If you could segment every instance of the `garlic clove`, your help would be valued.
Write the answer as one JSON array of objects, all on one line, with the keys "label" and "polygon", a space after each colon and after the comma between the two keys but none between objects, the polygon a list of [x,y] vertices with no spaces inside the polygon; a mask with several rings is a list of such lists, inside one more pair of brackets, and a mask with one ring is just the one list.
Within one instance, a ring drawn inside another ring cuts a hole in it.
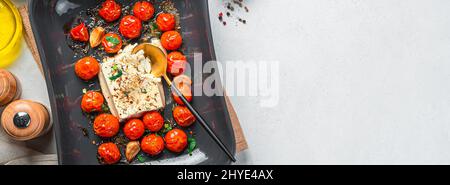
[{"label": "garlic clove", "polygon": [[94,48],[101,44],[102,39],[105,34],[105,29],[101,27],[97,27],[93,29],[90,35],[90,45],[93,49]]},{"label": "garlic clove", "polygon": [[136,156],[139,152],[140,150],[140,146],[139,141],[132,141],[127,144],[126,149],[125,155],[128,162],[131,162]]}]

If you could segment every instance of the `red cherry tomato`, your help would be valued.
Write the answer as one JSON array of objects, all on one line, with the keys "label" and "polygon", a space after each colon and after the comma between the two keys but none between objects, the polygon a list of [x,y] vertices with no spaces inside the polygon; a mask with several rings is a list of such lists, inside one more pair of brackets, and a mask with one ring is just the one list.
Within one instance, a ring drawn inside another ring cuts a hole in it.
[{"label": "red cherry tomato", "polygon": [[81,107],[84,112],[90,113],[96,111],[100,111],[102,110],[102,106],[104,102],[104,99],[101,93],[94,91],[88,91],[83,95],[81,103]]},{"label": "red cherry tomato", "polygon": [[[179,88],[180,91],[187,100],[189,102],[193,101],[192,100],[192,95],[191,88],[188,86],[184,86],[181,88]],[[174,92],[172,92],[172,95],[175,102],[179,105],[184,105],[183,101],[181,100],[180,96],[179,96]]]},{"label": "red cherry tomato", "polygon": [[128,15],[124,17],[123,17],[120,23],[119,27],[119,31],[123,36],[127,38],[132,39],[139,37],[141,35],[142,25],[141,20],[136,17],[132,15]]},{"label": "red cherry tomato", "polygon": [[179,125],[183,127],[187,127],[193,124],[196,120],[192,113],[191,113],[187,107],[183,106],[178,106],[173,109],[173,116],[178,125]]},{"label": "red cherry tomato", "polygon": [[140,2],[136,2],[133,8],[133,14],[141,20],[143,21],[147,21],[151,18],[152,18],[154,13],[154,9],[153,5],[149,2],[145,1],[138,1]]},{"label": "red cherry tomato", "polygon": [[167,31],[173,30],[175,29],[176,21],[175,17],[173,14],[167,13],[162,13],[158,15],[156,19],[156,23],[159,29],[160,30],[164,32]]},{"label": "red cherry tomato", "polygon": [[144,134],[145,130],[144,124],[141,120],[137,119],[130,119],[125,125],[123,129],[125,135],[128,139],[132,140],[136,140],[138,139]]},{"label": "red cherry tomato", "polygon": [[186,148],[187,144],[187,136],[185,132],[183,130],[179,129],[172,129],[171,131],[167,132],[165,136],[166,148],[170,151],[178,153],[183,151]]},{"label": "red cherry tomato", "polygon": [[164,48],[168,50],[177,50],[182,44],[182,36],[176,31],[166,31],[168,32],[164,32],[161,37],[161,43]]},{"label": "red cherry tomato", "polygon": [[[173,80],[173,83],[180,91],[186,99],[190,102],[192,101],[192,93],[191,88],[192,82],[190,78],[188,76],[184,75],[178,75],[180,76],[176,76]],[[172,95],[175,102],[180,105],[184,105],[184,104],[179,96],[173,91],[172,90]]]},{"label": "red cherry tomato", "polygon": [[151,134],[144,137],[141,142],[141,147],[142,151],[150,155],[155,156],[159,154],[163,151],[164,147],[164,141],[162,137],[154,134]]},{"label": "red cherry tomato", "polygon": [[102,40],[102,44],[106,53],[117,53],[122,47],[122,40],[119,35],[118,35],[114,33],[109,33],[105,35]]},{"label": "red cherry tomato", "polygon": [[98,62],[95,58],[91,57],[84,57],[76,62],[75,67],[75,72],[78,77],[84,80],[89,80],[93,78],[99,73],[100,67],[99,63]]},{"label": "red cherry tomato", "polygon": [[103,18],[106,22],[111,22],[117,20],[121,15],[121,5],[116,2],[113,0],[105,0],[107,1],[103,2],[101,7],[99,10],[99,16]]},{"label": "red cherry tomato", "polygon": [[110,143],[105,143],[101,144],[98,148],[98,154],[102,162],[103,162],[106,164],[112,164],[116,163],[120,160],[121,156],[120,152],[116,144],[109,142]]},{"label": "red cherry tomato", "polygon": [[84,25],[86,24],[82,23],[77,26],[71,29],[70,34],[73,40],[83,42],[87,42],[89,39],[89,33],[88,28]]},{"label": "red cherry tomato", "polygon": [[167,57],[168,64],[167,71],[168,72],[172,74],[172,76],[177,76],[185,72],[187,62],[186,58],[181,52],[175,51],[168,54]]},{"label": "red cherry tomato", "polygon": [[153,132],[157,132],[163,127],[164,123],[164,119],[159,112],[155,111],[154,111],[146,113],[143,117],[143,120],[145,127],[149,130]]},{"label": "red cherry tomato", "polygon": [[107,114],[105,113],[97,116],[94,121],[94,130],[95,134],[101,137],[111,137],[115,135],[119,132],[119,122],[118,118],[117,118],[111,114]]}]

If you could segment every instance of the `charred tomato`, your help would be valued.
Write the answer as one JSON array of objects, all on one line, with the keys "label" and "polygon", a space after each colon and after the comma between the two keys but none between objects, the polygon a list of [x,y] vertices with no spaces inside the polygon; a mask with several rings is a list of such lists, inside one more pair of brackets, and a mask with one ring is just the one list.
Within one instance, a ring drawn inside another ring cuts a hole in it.
[{"label": "charred tomato", "polygon": [[100,111],[102,110],[102,106],[104,102],[104,100],[103,96],[100,92],[92,91],[88,91],[83,95],[81,103],[81,107],[84,112],[90,113],[96,111]]},{"label": "charred tomato", "polygon": [[138,38],[141,34],[142,27],[142,23],[141,20],[136,17],[132,15],[128,15],[124,17],[123,17],[120,23],[119,28],[119,32],[125,37],[129,39],[131,39]]},{"label": "charred tomato", "polygon": [[113,0],[106,0],[106,1],[102,3],[101,7],[98,12],[100,17],[101,17],[107,22],[112,22],[118,19],[121,15],[121,5],[116,2]]},{"label": "charred tomato", "polygon": [[141,147],[142,151],[152,156],[155,156],[159,154],[163,151],[164,147],[164,141],[162,137],[154,134],[151,134],[144,137],[141,142]]},{"label": "charred tomato", "polygon": [[157,132],[163,127],[164,123],[164,119],[160,113],[156,111],[152,111],[145,114],[144,114],[143,118],[143,122],[146,128],[151,131],[153,132]]},{"label": "charred tomato", "polygon": [[119,119],[111,114],[104,113],[97,116],[94,121],[94,130],[95,134],[101,137],[105,137],[106,138],[115,136],[119,131]]},{"label": "charred tomato", "polygon": [[127,122],[124,126],[123,130],[126,137],[131,140],[135,140],[139,139],[143,135],[145,131],[145,127],[143,122],[141,120],[137,119],[132,119],[128,121]]},{"label": "charred tomato", "polygon": [[166,134],[165,136],[166,148],[170,151],[178,153],[183,151],[186,148],[187,144],[187,136],[185,132],[183,130],[179,129],[173,129],[167,133]]},{"label": "charred tomato", "polygon": [[95,58],[91,57],[84,57],[76,62],[75,67],[75,72],[78,77],[84,80],[90,80],[96,76],[99,72],[100,69],[98,61]]}]

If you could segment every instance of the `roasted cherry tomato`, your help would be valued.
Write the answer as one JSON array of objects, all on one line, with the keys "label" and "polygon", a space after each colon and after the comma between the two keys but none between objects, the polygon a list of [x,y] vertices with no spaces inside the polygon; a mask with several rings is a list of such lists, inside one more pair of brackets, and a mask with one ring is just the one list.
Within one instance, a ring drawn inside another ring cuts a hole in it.
[{"label": "roasted cherry tomato", "polygon": [[192,113],[191,113],[187,107],[183,106],[178,106],[173,109],[173,116],[178,125],[179,125],[183,127],[187,127],[193,124],[196,120]]},{"label": "roasted cherry tomato", "polygon": [[[173,79],[173,83],[188,101],[189,102],[193,101],[192,100],[192,93],[191,88],[192,82],[190,78],[188,76],[184,75],[181,75],[177,76]],[[184,105],[184,104],[179,96],[173,91],[172,90],[172,95],[175,102],[180,105]]]},{"label": "roasted cherry tomato", "polygon": [[185,72],[187,62],[186,58],[181,52],[175,51],[168,54],[167,57],[168,64],[167,71],[168,72],[173,76],[177,76]]},{"label": "roasted cherry tomato", "polygon": [[162,137],[154,134],[151,134],[144,137],[141,142],[141,147],[142,151],[150,155],[155,156],[159,154],[163,151],[164,147],[164,141]]},{"label": "roasted cherry tomato", "polygon": [[153,17],[154,11],[154,7],[150,2],[144,1],[140,1],[136,3],[135,4],[133,8],[133,14],[141,20],[143,21],[147,21],[151,18]]},{"label": "roasted cherry tomato", "polygon": [[117,53],[122,47],[122,40],[119,35],[118,35],[114,33],[109,33],[105,35],[102,40],[102,44],[106,53]]},{"label": "roasted cherry tomato", "polygon": [[175,29],[176,21],[175,17],[173,14],[167,13],[161,13],[157,16],[156,21],[156,23],[159,29],[160,30],[164,32],[166,31],[170,31]]},{"label": "roasted cherry tomato", "polygon": [[124,127],[123,130],[126,137],[131,140],[136,140],[140,138],[144,133],[145,132],[145,128],[144,124],[141,120],[137,119],[132,119],[128,121],[127,122]]},{"label": "roasted cherry tomato", "polygon": [[141,34],[142,27],[142,23],[141,20],[136,17],[132,15],[128,15],[124,17],[123,17],[120,23],[119,27],[119,31],[123,36],[127,38],[132,39],[139,37]]},{"label": "roasted cherry tomato", "polygon": [[106,0],[102,5],[100,9],[99,10],[99,15],[107,22],[111,22],[117,20],[121,15],[121,5],[116,2],[113,0]]},{"label": "roasted cherry tomato", "polygon": [[177,153],[181,152],[186,148],[187,144],[187,136],[185,132],[183,130],[175,128],[166,133],[165,137],[166,147],[169,151],[175,152]]},{"label": "roasted cherry tomato", "polygon": [[71,29],[70,34],[72,39],[76,41],[85,42],[87,42],[89,39],[89,33],[88,28],[84,25],[86,24],[82,23],[77,26]]},{"label": "roasted cherry tomato", "polygon": [[168,32],[164,32],[161,37],[161,43],[164,48],[168,50],[177,50],[182,44],[182,36],[176,31],[166,31]]},{"label": "roasted cherry tomato", "polygon": [[94,128],[95,134],[101,137],[111,137],[117,134],[119,130],[119,122],[118,118],[117,118],[111,114],[107,114],[105,113],[97,116],[94,121]]},{"label": "roasted cherry tomato", "polygon": [[[178,88],[183,95],[189,103],[190,102],[192,101],[192,94],[191,87],[187,86],[182,86],[182,88]],[[180,97],[174,92],[172,92],[172,95],[175,102],[179,105],[184,105],[184,104]]]},{"label": "roasted cherry tomato", "polygon": [[151,131],[153,132],[157,132],[163,127],[164,123],[164,119],[160,113],[156,111],[152,111],[145,114],[144,114],[143,118],[143,122],[146,128]]},{"label": "roasted cherry tomato", "polygon": [[105,143],[101,144],[98,148],[98,154],[102,162],[106,164],[112,164],[116,163],[120,160],[121,156],[121,154],[116,144],[109,142],[110,143]]},{"label": "roasted cherry tomato", "polygon": [[95,58],[91,57],[84,57],[76,62],[75,67],[75,72],[78,77],[84,80],[89,80],[93,78],[98,74],[100,69],[98,61]]},{"label": "roasted cherry tomato", "polygon": [[83,111],[88,113],[96,111],[100,111],[102,110],[102,106],[104,102],[104,99],[102,94],[98,92],[94,91],[88,91],[83,95],[81,103],[81,107]]}]

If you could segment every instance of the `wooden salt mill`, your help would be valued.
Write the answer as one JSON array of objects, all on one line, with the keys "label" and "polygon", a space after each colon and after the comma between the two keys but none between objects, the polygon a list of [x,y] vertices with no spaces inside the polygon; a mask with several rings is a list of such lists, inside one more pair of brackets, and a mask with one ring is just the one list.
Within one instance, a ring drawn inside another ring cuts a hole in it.
[{"label": "wooden salt mill", "polygon": [[51,127],[49,114],[46,108],[42,104],[27,100],[16,100],[8,105],[4,110],[1,116],[1,124],[6,133],[12,138],[16,140],[22,141],[29,140],[39,137],[46,133]]},{"label": "wooden salt mill", "polygon": [[4,69],[0,69],[0,107],[2,107],[15,100],[19,99],[21,94],[21,89],[19,81],[18,81],[13,74],[8,71]]}]

